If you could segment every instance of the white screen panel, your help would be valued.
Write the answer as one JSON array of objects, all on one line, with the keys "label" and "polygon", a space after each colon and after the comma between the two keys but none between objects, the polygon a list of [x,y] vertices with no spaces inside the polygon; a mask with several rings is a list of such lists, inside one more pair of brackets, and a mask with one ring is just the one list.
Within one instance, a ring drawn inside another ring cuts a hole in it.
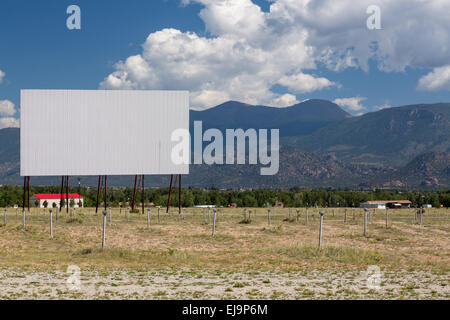
[{"label": "white screen panel", "polygon": [[21,90],[20,134],[21,146],[21,176],[104,175],[167,174],[189,174],[188,164],[177,165],[172,162],[171,157],[172,148],[177,143],[171,141],[172,132],[177,129],[189,130],[189,93],[185,91],[91,90]]}]

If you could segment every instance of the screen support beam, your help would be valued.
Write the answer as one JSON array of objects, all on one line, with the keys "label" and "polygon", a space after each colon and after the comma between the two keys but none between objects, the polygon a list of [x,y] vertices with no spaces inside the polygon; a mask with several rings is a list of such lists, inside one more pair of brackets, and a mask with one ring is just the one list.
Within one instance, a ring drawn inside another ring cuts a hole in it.
[{"label": "screen support beam", "polygon": [[172,173],[170,180],[170,184],[169,188],[168,199],[166,213],[168,213],[169,212],[171,196],[172,191],[172,187],[174,175]]}]

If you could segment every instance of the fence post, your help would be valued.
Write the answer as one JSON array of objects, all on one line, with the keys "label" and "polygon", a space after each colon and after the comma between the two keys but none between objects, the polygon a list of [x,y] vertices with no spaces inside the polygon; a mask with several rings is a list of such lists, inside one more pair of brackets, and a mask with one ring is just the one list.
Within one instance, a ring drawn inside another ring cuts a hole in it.
[{"label": "fence post", "polygon": [[344,223],[348,222],[347,221],[347,209],[344,209]]},{"label": "fence post", "polygon": [[320,211],[320,221],[319,238],[319,249],[321,249],[322,245],[322,240],[323,224],[323,218],[325,213],[324,211]]},{"label": "fence post", "polygon": [[419,224],[422,225],[422,220],[423,212],[423,208],[420,208],[420,213],[419,220],[420,218]]},{"label": "fence post", "polygon": [[215,232],[216,216],[216,209],[214,209],[214,216],[213,220],[212,233],[213,238],[215,236]]},{"label": "fence post", "polygon": [[7,208],[5,208],[4,215],[4,224],[6,227],[7,221]]},{"label": "fence post", "polygon": [[50,235],[52,239],[53,237],[53,214],[52,209],[49,209],[50,217]]},{"label": "fence post", "polygon": [[386,207],[386,217],[385,226],[387,230],[388,228],[388,223],[389,213],[389,209],[390,208]]},{"label": "fence post", "polygon": [[130,208],[128,205],[126,212],[126,221],[129,222],[129,218]]},{"label": "fence post", "polygon": [[299,211],[300,210],[296,209],[296,219],[297,223],[299,220]]},{"label": "fence post", "polygon": [[160,224],[160,211],[161,207],[159,205],[158,207],[158,224]]},{"label": "fence post", "polygon": [[271,212],[269,208],[268,210],[268,226],[272,225],[271,224],[271,220],[270,213]]},{"label": "fence post", "polygon": [[364,208],[364,236],[368,235],[367,234],[367,208]]},{"label": "fence post", "polygon": [[109,226],[113,225],[112,224],[112,209],[113,208],[109,207]]},{"label": "fence post", "polygon": [[103,212],[103,224],[102,241],[102,249],[103,251],[105,247],[106,233],[106,220],[107,212],[105,209]]},{"label": "fence post", "polygon": [[26,229],[26,212],[24,207],[23,210],[23,229]]},{"label": "fence post", "polygon": [[149,208],[147,208],[147,228],[150,229],[150,223],[151,221],[150,222],[151,216],[150,216],[151,214],[151,209]]},{"label": "fence post", "polygon": [[246,210],[248,209],[244,208],[243,210],[244,216],[244,220],[248,219],[247,218],[247,215]]}]

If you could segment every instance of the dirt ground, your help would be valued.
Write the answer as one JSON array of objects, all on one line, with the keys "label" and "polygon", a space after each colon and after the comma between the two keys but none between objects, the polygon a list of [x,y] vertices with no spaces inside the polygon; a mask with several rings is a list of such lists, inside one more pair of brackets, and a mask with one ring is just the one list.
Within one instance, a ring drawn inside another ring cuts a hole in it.
[{"label": "dirt ground", "polygon": [[102,215],[89,208],[66,213],[53,213],[54,237],[50,238],[50,222],[48,210],[31,209],[23,229],[21,213],[9,208],[7,215],[7,224],[0,227],[0,290],[2,299],[449,299],[450,259],[450,211],[443,209],[427,210],[421,221],[412,210],[391,210],[387,229],[385,211],[378,210],[367,216],[367,235],[363,235],[364,215],[359,209],[325,209],[322,249],[318,248],[319,226],[318,209],[293,208],[272,210],[270,220],[266,209],[229,209],[221,209],[217,211],[214,238],[212,234],[214,217],[213,211],[189,208],[180,215],[174,210],[167,214],[162,210],[152,209],[148,228],[146,214],[127,214],[126,210],[112,209],[111,221],[108,213],[106,221],[106,248],[102,250]]}]

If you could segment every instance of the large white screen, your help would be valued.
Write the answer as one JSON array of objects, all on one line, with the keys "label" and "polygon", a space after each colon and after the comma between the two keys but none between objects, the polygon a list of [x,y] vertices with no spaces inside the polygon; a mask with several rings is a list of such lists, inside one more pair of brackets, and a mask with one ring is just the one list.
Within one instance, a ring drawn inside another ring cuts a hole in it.
[{"label": "large white screen", "polygon": [[171,133],[177,129],[189,130],[189,95],[187,91],[140,91],[84,90],[21,90],[20,126],[21,154],[21,176],[100,175],[169,174],[189,174],[188,164],[176,165],[171,161],[172,147],[177,143],[171,141]]}]

